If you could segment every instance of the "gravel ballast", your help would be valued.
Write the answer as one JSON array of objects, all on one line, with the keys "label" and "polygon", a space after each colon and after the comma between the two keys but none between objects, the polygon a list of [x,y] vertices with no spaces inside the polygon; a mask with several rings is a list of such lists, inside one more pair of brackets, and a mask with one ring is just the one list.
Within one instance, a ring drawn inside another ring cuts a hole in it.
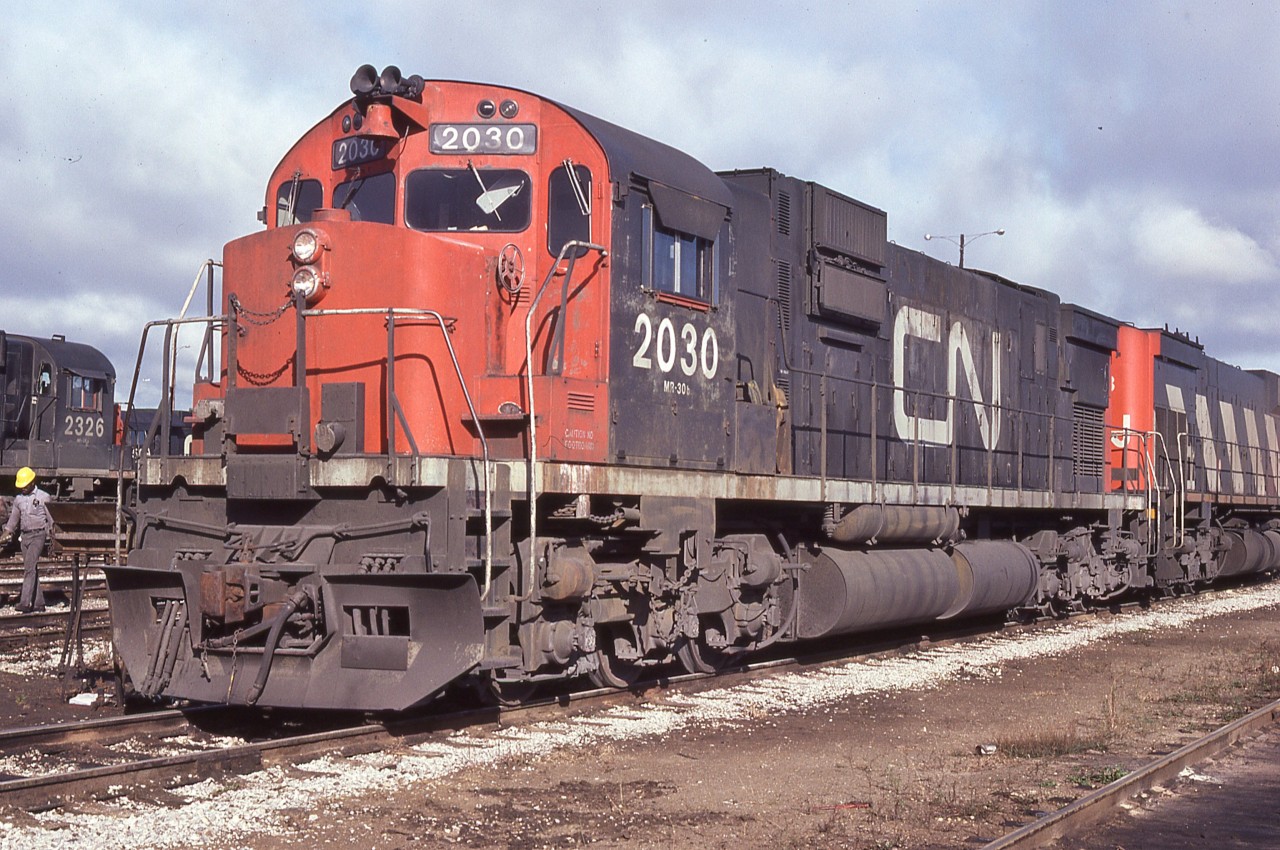
[{"label": "gravel ballast", "polygon": [[301,765],[197,784],[172,790],[180,805],[124,799],[35,814],[17,813],[0,820],[0,848],[47,848],[124,846],[136,848],[270,846],[270,836],[297,836],[300,822],[321,823],[338,816],[348,817],[369,800],[419,786],[427,789],[460,774],[509,763],[537,764],[556,754],[645,741],[661,744],[696,732],[737,729],[790,716],[846,711],[852,698],[933,690],[955,681],[985,680],[994,689],[1008,666],[1036,659],[1055,658],[1129,635],[1183,630],[1202,620],[1280,606],[1280,583],[1166,602],[1153,609],[1113,618],[1083,618],[1032,631],[997,633],[961,644],[931,647],[898,656],[863,659],[695,694],[657,694],[650,703],[603,709],[587,716],[516,728],[467,730],[439,741],[389,752],[342,758],[322,758]]}]

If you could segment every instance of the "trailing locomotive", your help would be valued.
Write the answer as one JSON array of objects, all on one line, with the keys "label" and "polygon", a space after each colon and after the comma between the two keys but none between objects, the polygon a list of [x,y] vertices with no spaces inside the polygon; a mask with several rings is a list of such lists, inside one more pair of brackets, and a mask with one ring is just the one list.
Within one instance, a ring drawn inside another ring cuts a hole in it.
[{"label": "trailing locomotive", "polygon": [[55,535],[61,546],[72,552],[104,553],[113,547],[119,454],[118,414],[114,402],[115,369],[103,353],[86,344],[67,341],[62,335],[44,339],[0,331],[0,375],[3,391],[0,425],[0,490],[12,495],[17,471],[29,466],[56,500],[49,506],[56,525]]},{"label": "trailing locomotive", "polygon": [[191,452],[179,455],[163,433],[139,461],[130,565],[108,569],[116,647],[142,694],[218,702],[363,710],[404,709],[456,684],[475,683],[516,698],[537,682],[582,676],[620,687],[661,663],[704,672],[775,643],[1012,611],[1066,611],[1137,593],[1182,593],[1221,576],[1266,571],[1280,565],[1277,375],[1242,371],[1213,360],[1183,335],[1136,328],[991,274],[960,269],[887,242],[886,213],[830,189],[767,169],[714,173],[684,153],[553,101],[501,86],[424,80],[362,67],[352,80],[353,97],[296,142],[269,179],[262,230],[225,246],[222,313],[201,320],[223,339],[219,374],[196,381]]}]

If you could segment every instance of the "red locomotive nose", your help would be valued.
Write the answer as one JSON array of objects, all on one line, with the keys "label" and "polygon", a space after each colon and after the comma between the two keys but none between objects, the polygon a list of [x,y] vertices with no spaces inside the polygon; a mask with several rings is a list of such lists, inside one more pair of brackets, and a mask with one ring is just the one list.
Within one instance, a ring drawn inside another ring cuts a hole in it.
[{"label": "red locomotive nose", "polygon": [[[234,344],[234,373],[228,383],[241,390],[305,388],[306,421],[283,415],[276,418],[275,427],[304,441],[318,423],[330,422],[338,414],[324,409],[324,398],[339,393],[358,399],[359,412],[347,411],[348,451],[381,453],[392,450],[455,455],[477,455],[475,436],[464,424],[470,411],[456,373],[477,374],[485,369],[489,257],[482,247],[370,222],[353,221],[350,210],[321,208],[308,224],[271,229],[230,243],[225,250],[225,286],[228,311],[236,315],[240,330]],[[427,315],[387,317],[391,311],[425,311],[438,313],[448,328]],[[385,362],[394,351],[390,387]],[[261,412],[266,398],[252,406]]]}]

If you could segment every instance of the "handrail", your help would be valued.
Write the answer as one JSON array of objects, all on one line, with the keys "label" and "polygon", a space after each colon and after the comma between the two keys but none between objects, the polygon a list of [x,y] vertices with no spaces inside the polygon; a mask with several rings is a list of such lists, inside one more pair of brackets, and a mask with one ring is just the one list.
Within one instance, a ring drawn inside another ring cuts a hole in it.
[{"label": "handrail", "polygon": [[[529,452],[527,481],[530,519],[529,546],[529,563],[533,563],[537,542],[537,483],[536,416],[534,396],[531,328],[533,316],[546,290],[571,248],[573,253],[565,270],[565,285],[566,299],[563,306],[566,311],[568,284],[574,269],[579,250],[599,252],[601,259],[608,258],[608,251],[603,245],[577,240],[570,240],[562,246],[555,261],[550,267],[525,316],[525,360],[529,425]],[[563,325],[566,317],[562,314],[558,319]]]},{"label": "handrail", "polygon": [[[135,408],[136,394],[151,329],[163,326],[165,330],[165,342],[162,348],[163,373],[164,379],[157,411],[148,429],[141,448],[140,459],[149,453],[149,446],[161,430],[163,454],[167,455],[170,438],[172,398],[169,387],[170,349],[175,325],[205,324],[210,331],[228,319],[224,316],[207,315],[209,316],[150,321],[144,325],[129,391],[126,414],[130,416]],[[121,556],[121,536],[123,521],[123,493],[125,446],[121,446],[117,461],[117,493],[115,517],[115,555],[118,563]]]},{"label": "handrail", "polygon": [[1172,457],[1166,438],[1158,431],[1152,431],[1165,462],[1165,467],[1173,486],[1173,497],[1175,501],[1175,508],[1173,512],[1174,530],[1174,546],[1179,547],[1184,544],[1186,531],[1186,513],[1185,482],[1180,467],[1176,474],[1171,462]]},{"label": "handrail", "polygon": [[[1178,432],[1179,468],[1189,464],[1193,483],[1197,468],[1206,472],[1203,490],[1194,487],[1187,488],[1188,492],[1230,497],[1247,497],[1250,481],[1262,481],[1261,485],[1255,484],[1254,489],[1261,489],[1260,495],[1266,495],[1266,482],[1274,480],[1280,485],[1280,470],[1274,457],[1270,463],[1275,474],[1269,475],[1258,459],[1258,455],[1278,455],[1276,451],[1250,443],[1216,438],[1212,435],[1194,434],[1187,430]],[[1244,485],[1244,490],[1229,493],[1224,491],[1223,480],[1227,476],[1239,476]],[[1207,444],[1213,446],[1216,462],[1211,468],[1204,460],[1205,454],[1203,447]],[[1199,465],[1191,452],[1193,441],[1201,445]],[[1218,485],[1210,487],[1209,472],[1214,473]],[[1245,456],[1249,458],[1250,468],[1246,474],[1243,460]],[[1218,450],[1222,450],[1222,456],[1218,456]]]},{"label": "handrail", "polygon": [[[186,312],[199,288],[202,276],[207,279],[206,296],[206,315],[213,315],[214,305],[214,269],[223,267],[222,263],[210,258],[201,264],[189,290],[178,317],[182,319],[186,317]],[[213,373],[213,335],[211,326],[206,328],[196,363],[195,374],[199,376],[202,366],[206,367],[206,380],[212,381]],[[176,349],[172,356],[176,359]]]},{"label": "handrail", "polygon": [[[341,308],[337,309],[307,309],[300,312],[303,319],[314,317],[360,315],[384,315],[388,323],[389,340],[393,340],[395,324],[402,319],[434,318],[441,331],[482,448],[483,489],[485,504],[485,552],[484,561],[485,579],[482,595],[488,594],[492,579],[492,512],[491,461],[488,443],[455,351],[449,338],[448,321],[437,311],[425,308]],[[400,418],[414,453],[415,461],[420,456],[403,410],[395,400],[395,412]],[[388,431],[388,457],[394,454],[394,434]],[[388,384],[388,407],[392,406],[394,387],[390,378]],[[388,369],[394,361],[394,351],[388,350]],[[305,372],[305,362],[300,367]]]},{"label": "handrail", "polygon": [[[958,486],[965,486],[959,479],[958,451],[981,452],[986,458],[984,485],[989,492],[995,488],[995,461],[998,456],[1007,455],[1019,457],[1019,466],[1028,459],[1044,460],[1046,480],[1052,484],[1055,479],[1054,464],[1057,459],[1053,437],[1057,421],[1070,421],[1051,410],[1034,410],[993,400],[980,405],[993,416],[1007,417],[1011,427],[1000,430],[1013,435],[1014,446],[1007,448],[1000,448],[1001,439],[993,440],[991,446],[962,445],[955,436],[948,444],[923,442],[919,438],[920,416],[912,416],[913,430],[909,441],[904,437],[898,438],[913,445],[912,486],[920,486],[917,453],[927,446],[946,447],[952,452],[947,485],[953,490]],[[841,376],[844,382],[869,389],[873,403],[880,389],[911,394],[915,410],[921,410],[921,399],[940,400],[950,403],[972,403],[972,399],[956,394],[913,388],[908,390],[874,380]],[[1024,426],[1028,420],[1046,422],[1048,434],[1045,452],[1039,453],[1026,446]],[[873,484],[876,479],[877,462],[876,445],[879,439],[894,439],[878,434],[876,414],[871,419],[871,435],[870,457]],[[795,374],[819,374],[796,368]],[[874,403],[868,407],[874,411],[878,409]],[[1025,485],[1017,484],[1019,490]]]},{"label": "handrail", "polygon": [[[1140,431],[1129,428],[1120,427],[1110,429],[1112,441],[1120,437],[1122,445],[1118,447],[1122,454],[1121,469],[1126,470],[1130,468],[1128,459],[1129,453],[1136,453],[1140,459],[1143,476],[1143,486],[1147,509],[1155,505],[1154,519],[1155,528],[1154,533],[1148,535],[1147,545],[1148,555],[1155,555],[1159,549],[1159,543],[1163,526],[1163,517],[1161,491],[1155,482],[1156,474],[1156,466],[1154,454],[1154,444],[1163,438],[1157,431]],[[1130,494],[1131,488],[1128,478],[1122,476],[1122,485],[1125,492]],[[1174,515],[1174,528],[1176,536],[1178,530],[1177,511]],[[1130,447],[1129,440],[1137,440],[1140,445],[1136,448]],[[1175,483],[1175,500],[1178,496]]]}]

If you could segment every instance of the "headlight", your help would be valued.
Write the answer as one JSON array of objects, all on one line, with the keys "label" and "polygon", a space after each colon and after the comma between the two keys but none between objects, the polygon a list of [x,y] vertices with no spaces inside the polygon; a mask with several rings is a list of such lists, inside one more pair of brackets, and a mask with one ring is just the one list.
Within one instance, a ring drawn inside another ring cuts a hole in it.
[{"label": "headlight", "polygon": [[292,247],[293,256],[299,263],[310,263],[317,257],[321,248],[321,241],[319,236],[314,230],[304,229],[295,236]]},{"label": "headlight", "polygon": [[304,266],[295,272],[291,281],[292,292],[302,296],[307,302],[315,301],[324,284],[321,274],[311,266]]}]

